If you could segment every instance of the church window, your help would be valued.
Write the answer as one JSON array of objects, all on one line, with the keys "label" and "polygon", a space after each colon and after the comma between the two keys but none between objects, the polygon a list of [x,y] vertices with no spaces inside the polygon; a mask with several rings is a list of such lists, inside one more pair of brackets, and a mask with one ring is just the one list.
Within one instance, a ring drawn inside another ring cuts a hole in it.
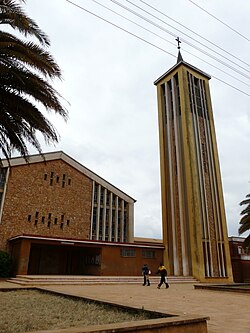
[{"label": "church window", "polygon": [[50,184],[52,187],[53,183],[54,172],[51,172],[50,179]]},{"label": "church window", "polygon": [[127,248],[122,248],[120,251],[121,258],[122,257],[136,257],[136,254],[135,249]]},{"label": "church window", "polygon": [[108,240],[109,238],[109,221],[110,211],[108,208],[106,211],[106,217],[105,232],[105,240]]},{"label": "church window", "polygon": [[103,212],[104,210],[101,206],[100,210],[99,221],[99,239],[102,240],[102,236],[103,222]]},{"label": "church window", "polygon": [[51,218],[52,214],[50,212],[48,215],[48,227],[50,227],[51,222]]},{"label": "church window", "polygon": [[198,115],[202,117],[203,115],[202,108],[201,95],[200,84],[200,80],[194,77],[194,92],[195,96],[196,108]]},{"label": "church window", "polygon": [[166,105],[166,95],[165,84],[162,84],[161,87],[161,92],[162,98],[163,108],[164,112],[165,122],[167,122],[167,118]]},{"label": "church window", "polygon": [[105,188],[101,187],[100,200],[100,204],[103,205],[104,201],[104,189]]},{"label": "church window", "polygon": [[175,82],[176,86],[176,111],[176,113],[178,109],[178,113],[180,116],[181,112],[180,97],[179,81],[178,77],[178,73],[176,73],[174,77]]},{"label": "church window", "polygon": [[93,214],[92,229],[92,236],[96,236],[96,232],[97,220],[97,207],[94,207],[93,210]]},{"label": "church window", "polygon": [[5,168],[0,168],[0,188],[3,188],[5,184],[6,179],[6,175],[7,169]]},{"label": "church window", "polygon": [[66,176],[67,175],[63,174],[62,181],[62,186],[64,189],[65,186]]},{"label": "church window", "polygon": [[95,183],[94,192],[94,204],[97,204],[98,196],[98,184]]},{"label": "church window", "polygon": [[155,251],[151,250],[142,250],[142,257],[144,258],[151,259],[155,258]]},{"label": "church window", "polygon": [[115,241],[115,209],[112,209],[112,229],[111,231],[112,241]]},{"label": "church window", "polygon": [[35,218],[34,225],[36,226],[38,224],[38,220],[39,212],[36,212],[35,214]]},{"label": "church window", "polygon": [[168,97],[169,114],[168,116],[170,120],[173,120],[173,114],[174,110],[173,109],[173,105],[172,84],[171,80],[170,79],[167,83],[168,88],[167,91],[168,92],[167,99]]},{"label": "church window", "polygon": [[113,195],[112,200],[112,205],[114,208],[115,204],[115,199],[116,199],[115,195]]},{"label": "church window", "polygon": [[107,191],[106,201],[106,205],[109,206],[110,200],[110,193],[111,192]]}]

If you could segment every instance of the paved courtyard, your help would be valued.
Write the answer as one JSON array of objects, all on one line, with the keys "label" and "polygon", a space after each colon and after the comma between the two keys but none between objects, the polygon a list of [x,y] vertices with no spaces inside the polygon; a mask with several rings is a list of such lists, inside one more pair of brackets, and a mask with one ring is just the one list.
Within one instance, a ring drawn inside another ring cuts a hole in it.
[{"label": "paved courtyard", "polygon": [[[116,284],[114,285],[102,285],[52,286],[44,288],[50,290],[59,291],[67,294],[74,295],[131,306],[135,305],[147,309],[158,311],[165,311],[170,314],[181,314],[205,316],[211,317],[208,323],[208,333],[250,333],[250,294],[245,293],[229,292],[213,291],[201,289],[195,290],[192,284],[172,284],[169,289],[157,289],[155,284],[149,287],[131,284],[121,285]],[[0,282],[0,287],[13,287],[15,284]]]}]

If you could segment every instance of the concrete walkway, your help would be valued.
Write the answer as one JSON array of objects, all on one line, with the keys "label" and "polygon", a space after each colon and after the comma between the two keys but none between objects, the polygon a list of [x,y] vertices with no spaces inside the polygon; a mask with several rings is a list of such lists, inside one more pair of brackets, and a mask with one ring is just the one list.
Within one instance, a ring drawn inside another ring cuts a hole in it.
[{"label": "concrete walkway", "polygon": [[[208,333],[250,333],[250,295],[246,293],[226,292],[195,289],[192,284],[172,284],[169,289],[157,289],[155,284],[149,287],[137,285],[95,285],[69,286],[71,285],[43,287],[42,289],[51,290],[68,294],[79,296],[130,306],[137,306],[156,311],[163,311],[172,314],[180,314],[204,316],[210,317],[208,324]],[[17,285],[6,282],[0,282],[0,289],[14,287]]]}]

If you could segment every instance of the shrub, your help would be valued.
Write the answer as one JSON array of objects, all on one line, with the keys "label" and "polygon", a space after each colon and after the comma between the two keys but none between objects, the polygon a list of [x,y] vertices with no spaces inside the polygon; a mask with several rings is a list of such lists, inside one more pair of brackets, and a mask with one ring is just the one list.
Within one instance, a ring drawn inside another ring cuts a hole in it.
[{"label": "shrub", "polygon": [[0,277],[6,278],[4,277],[10,277],[11,275],[12,264],[12,260],[8,252],[0,251]]}]

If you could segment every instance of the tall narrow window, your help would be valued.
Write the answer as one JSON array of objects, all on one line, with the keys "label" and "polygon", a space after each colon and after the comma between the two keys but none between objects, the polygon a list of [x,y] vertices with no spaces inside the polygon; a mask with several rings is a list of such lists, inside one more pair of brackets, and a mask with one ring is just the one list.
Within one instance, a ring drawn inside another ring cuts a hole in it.
[{"label": "tall narrow window", "polygon": [[110,202],[110,193],[111,192],[107,191],[106,198],[106,205],[109,206]]},{"label": "tall narrow window", "polygon": [[101,187],[100,200],[100,204],[103,205],[104,201],[104,189],[105,188]]},{"label": "tall narrow window", "polygon": [[169,116],[170,120],[173,120],[174,116],[173,103],[172,86],[172,83],[170,79],[167,83],[167,85],[168,89],[167,96],[169,103],[168,103],[170,111],[169,109]]},{"label": "tall narrow window", "polygon": [[197,114],[202,117],[203,116],[202,109],[201,94],[200,87],[200,83],[199,79],[195,78],[194,79],[194,88],[195,98]]},{"label": "tall narrow window", "polygon": [[7,168],[0,168],[0,188],[4,188],[5,183],[6,179],[6,176]]},{"label": "tall narrow window", "polygon": [[165,85],[166,84],[162,84],[161,86],[162,98],[163,107],[164,111],[165,121],[167,124],[167,107],[166,109],[167,99]]},{"label": "tall narrow window", "polygon": [[181,108],[180,93],[179,84],[178,73],[176,73],[176,75],[174,77],[175,82],[176,86],[176,90],[177,98],[176,103],[177,103],[176,107],[178,111],[178,114],[181,115]]},{"label": "tall narrow window", "polygon": [[49,213],[48,216],[48,227],[50,227],[51,221],[51,215],[53,214]]},{"label": "tall narrow window", "polygon": [[50,184],[52,187],[53,183],[54,172],[51,172],[50,179]]},{"label": "tall narrow window", "polygon": [[94,192],[94,204],[97,204],[98,196],[98,185],[99,184],[95,183]]},{"label": "tall narrow window", "polygon": [[96,236],[97,220],[97,207],[94,207],[93,210],[93,215],[92,230],[92,235],[94,239]]},{"label": "tall narrow window", "polygon": [[63,173],[62,182],[62,186],[64,189],[65,185],[66,175],[64,174]]}]

